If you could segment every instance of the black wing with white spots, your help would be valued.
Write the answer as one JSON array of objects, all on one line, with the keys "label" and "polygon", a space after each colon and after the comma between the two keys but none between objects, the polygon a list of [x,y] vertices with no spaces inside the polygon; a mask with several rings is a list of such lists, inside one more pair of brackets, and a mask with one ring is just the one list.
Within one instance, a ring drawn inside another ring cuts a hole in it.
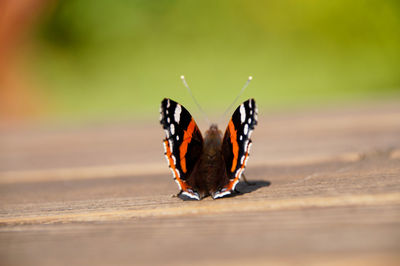
[{"label": "black wing with white spots", "polygon": [[199,199],[198,194],[185,182],[190,176],[201,154],[203,146],[203,139],[200,130],[189,112],[180,104],[170,99],[166,98],[161,102],[160,115],[160,123],[162,124],[166,137],[163,142],[166,158],[174,178],[182,192],[184,194],[192,198]]},{"label": "black wing with white spots", "polygon": [[235,188],[245,168],[249,155],[252,142],[250,138],[252,132],[257,124],[257,120],[258,110],[254,99],[249,99],[241,104],[234,112],[225,132],[222,145],[222,152],[226,168],[230,181],[215,197],[222,197],[231,193]]}]

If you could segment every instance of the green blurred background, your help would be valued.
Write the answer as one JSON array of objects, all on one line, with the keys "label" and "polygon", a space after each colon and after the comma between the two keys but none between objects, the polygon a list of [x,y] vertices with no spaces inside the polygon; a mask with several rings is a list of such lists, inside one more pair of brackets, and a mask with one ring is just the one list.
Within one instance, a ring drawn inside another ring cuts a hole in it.
[{"label": "green blurred background", "polygon": [[163,97],[169,97],[180,102],[196,114],[195,107],[188,93],[178,77],[183,73],[199,102],[208,113],[222,113],[235,97],[250,74],[255,77],[242,98],[255,97],[261,109],[269,111],[336,105],[390,98],[400,98],[400,1],[326,1],[304,0],[280,1],[195,1],[173,0],[165,1],[129,0],[70,0],[56,2],[48,6],[33,27],[30,40],[26,45],[29,67],[34,74],[34,82],[47,100],[48,108],[45,116],[74,120],[98,119],[151,118],[158,117],[159,103]]}]

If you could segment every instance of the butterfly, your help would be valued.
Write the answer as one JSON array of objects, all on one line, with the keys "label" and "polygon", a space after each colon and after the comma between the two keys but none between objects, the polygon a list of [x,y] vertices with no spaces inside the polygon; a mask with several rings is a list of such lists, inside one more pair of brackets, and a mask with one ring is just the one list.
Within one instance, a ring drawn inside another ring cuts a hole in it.
[{"label": "butterfly", "polygon": [[166,137],[163,141],[165,156],[174,179],[180,190],[178,196],[185,196],[191,199],[199,200],[210,195],[214,199],[221,198],[230,195],[235,192],[235,188],[239,181],[246,166],[252,142],[250,138],[257,121],[258,110],[254,99],[249,99],[237,107],[230,120],[224,134],[218,128],[216,124],[212,124],[203,137],[195,121],[187,109],[180,104],[168,98],[162,99],[160,110],[160,122],[165,132]]}]

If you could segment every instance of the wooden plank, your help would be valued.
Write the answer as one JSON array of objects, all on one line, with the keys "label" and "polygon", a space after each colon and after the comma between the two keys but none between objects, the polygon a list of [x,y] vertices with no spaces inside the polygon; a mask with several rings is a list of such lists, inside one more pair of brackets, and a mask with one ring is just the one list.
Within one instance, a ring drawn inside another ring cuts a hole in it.
[{"label": "wooden plank", "polygon": [[382,106],[376,109],[346,110],[316,114],[306,113],[263,118],[254,134],[254,150],[246,171],[247,178],[256,182],[253,186],[239,184],[240,195],[220,200],[184,201],[170,196],[178,191],[163,160],[159,128],[148,125],[108,125],[71,129],[27,128],[1,131],[0,168],[0,265],[108,265],[112,264],[125,265],[139,264],[164,265],[198,264],[309,265],[399,265],[400,259],[400,108]]}]

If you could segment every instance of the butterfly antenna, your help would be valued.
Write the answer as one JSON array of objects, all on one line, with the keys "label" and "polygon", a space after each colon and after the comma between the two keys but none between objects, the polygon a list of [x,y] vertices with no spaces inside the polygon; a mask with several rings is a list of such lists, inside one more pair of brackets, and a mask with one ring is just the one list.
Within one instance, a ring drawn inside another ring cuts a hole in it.
[{"label": "butterfly antenna", "polygon": [[237,96],[231,104],[225,111],[222,116],[223,118],[227,113],[234,105],[247,87],[253,78],[252,76],[249,76],[248,79]]},{"label": "butterfly antenna", "polygon": [[185,79],[184,75],[181,75],[180,77],[184,85],[187,89],[188,90],[190,95],[195,103],[199,110],[202,114],[209,125],[210,125],[210,121],[207,116],[206,114],[201,107],[194,96],[192,92]]}]

